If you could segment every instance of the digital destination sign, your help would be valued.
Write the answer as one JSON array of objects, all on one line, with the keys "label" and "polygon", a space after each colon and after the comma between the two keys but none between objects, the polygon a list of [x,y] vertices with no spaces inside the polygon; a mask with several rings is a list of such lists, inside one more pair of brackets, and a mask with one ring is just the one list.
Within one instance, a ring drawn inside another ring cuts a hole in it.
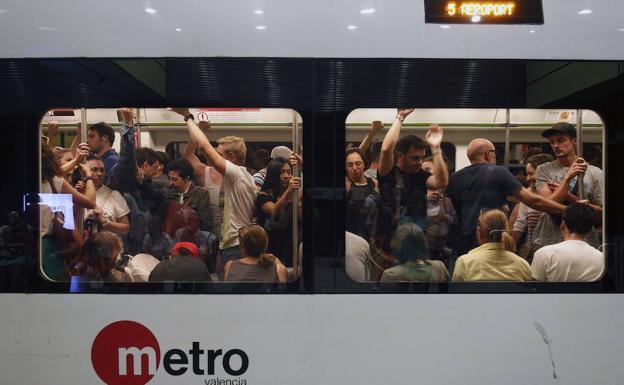
[{"label": "digital destination sign", "polygon": [[425,23],[432,23],[455,24],[544,24],[542,4],[541,0],[518,0],[514,1],[508,0],[475,1],[465,0],[425,0]]}]

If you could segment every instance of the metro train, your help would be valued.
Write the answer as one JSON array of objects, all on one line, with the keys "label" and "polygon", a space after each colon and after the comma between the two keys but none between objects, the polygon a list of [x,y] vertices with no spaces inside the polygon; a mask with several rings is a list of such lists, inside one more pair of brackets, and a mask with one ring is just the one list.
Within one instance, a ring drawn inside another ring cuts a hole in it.
[{"label": "metro train", "polygon": [[[93,283],[75,293],[67,282],[51,282],[38,275],[36,241],[27,237],[4,247],[0,259],[0,358],[0,382],[10,384],[64,383],[149,384],[193,383],[228,384],[304,383],[317,384],[417,382],[478,384],[485,383],[620,383],[624,373],[618,358],[622,355],[623,290],[621,181],[624,74],[620,1],[532,1],[543,21],[487,24],[489,14],[460,25],[448,15],[431,15],[431,4],[448,5],[446,1],[345,2],[215,2],[208,5],[188,0],[172,4],[156,1],[132,4],[118,2],[7,2],[0,5],[0,31],[11,38],[0,43],[0,111],[3,136],[3,209],[13,212],[0,234],[17,229],[38,232],[37,218],[25,218],[24,195],[40,192],[40,137],[49,119],[61,122],[60,147],[69,144],[81,109],[87,110],[87,122],[107,121],[117,129],[116,109],[125,106],[139,108],[140,143],[177,155],[188,139],[180,120],[170,124],[165,107],[187,107],[217,111],[249,109],[256,120],[267,110],[280,109],[286,118],[265,120],[270,126],[236,117],[228,123],[211,119],[215,137],[235,131],[260,148],[289,143],[303,152],[304,217],[301,277],[284,286],[164,283],[117,284]],[[604,169],[604,249],[607,269],[601,281],[586,283],[502,282],[377,284],[350,280],[344,269],[344,144],[360,142],[372,120],[381,120],[388,128],[398,107],[415,106],[404,131],[421,135],[433,121],[445,127],[446,154],[455,171],[467,165],[466,145],[472,137],[486,137],[494,142],[502,165],[521,163],[527,146],[547,144],[539,132],[561,119],[576,123],[572,115],[582,111],[584,155]],[[76,110],[73,119],[45,115],[60,108]],[[300,142],[293,140],[292,122],[296,120]]]}]

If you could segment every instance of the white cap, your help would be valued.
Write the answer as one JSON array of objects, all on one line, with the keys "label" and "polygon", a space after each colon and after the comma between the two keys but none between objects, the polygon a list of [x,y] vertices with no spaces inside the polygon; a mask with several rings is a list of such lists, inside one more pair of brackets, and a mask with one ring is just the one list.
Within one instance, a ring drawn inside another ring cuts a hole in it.
[{"label": "white cap", "polygon": [[270,156],[272,159],[277,158],[279,157],[284,159],[287,160],[289,159],[293,152],[292,150],[285,146],[277,146],[272,149]]}]

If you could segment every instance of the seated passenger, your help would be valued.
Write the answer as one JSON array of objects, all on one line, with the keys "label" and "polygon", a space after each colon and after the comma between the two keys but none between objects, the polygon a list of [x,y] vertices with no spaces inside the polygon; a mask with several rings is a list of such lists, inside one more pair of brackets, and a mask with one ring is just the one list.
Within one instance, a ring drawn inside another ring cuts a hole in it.
[{"label": "seated passenger", "polygon": [[513,239],[509,233],[507,217],[502,211],[495,209],[482,212],[477,221],[476,237],[480,246],[459,257],[456,262],[452,280],[457,282],[466,281],[523,281],[531,279],[531,270],[529,264],[523,259],[514,253],[515,247]]},{"label": "seated passenger", "polygon": [[562,221],[560,228],[564,242],[542,247],[535,253],[531,267],[533,278],[541,281],[554,282],[588,282],[598,280],[602,275],[605,264],[603,253],[589,245],[585,240],[585,236],[589,233],[592,228],[594,217],[594,210],[586,204],[574,203],[566,207],[562,215]]},{"label": "seated passenger", "polygon": [[268,237],[266,231],[259,225],[253,224],[240,228],[239,235],[242,256],[240,259],[228,261],[225,265],[225,281],[237,281],[275,283],[283,283],[287,282],[288,276],[288,272],[285,266],[274,255],[266,253],[268,242]]},{"label": "seated passenger", "polygon": [[450,277],[448,270],[441,261],[433,260],[429,260],[429,252],[425,235],[421,228],[417,225],[413,223],[407,223],[399,226],[394,233],[391,242],[392,252],[399,264],[384,271],[381,278],[381,282],[437,282],[448,281]]},{"label": "seated passenger", "polygon": [[[268,252],[276,255],[288,266],[292,266],[292,234],[293,224],[292,217],[293,213],[292,192],[297,192],[301,198],[301,182],[300,178],[292,176],[292,168],[286,159],[278,157],[270,161],[267,167],[267,174],[261,190],[258,194],[255,202],[257,222],[266,229],[269,237]],[[298,210],[299,219],[301,219],[301,210]]]},{"label": "seated passenger", "polygon": [[130,228],[128,216],[130,210],[124,198],[118,191],[114,190],[103,184],[105,177],[105,169],[103,161],[99,157],[93,156],[87,156],[87,167],[90,169],[96,189],[96,207],[92,210],[85,211],[85,219],[96,221],[101,229],[111,231],[120,234],[126,234]]},{"label": "seated passenger", "polygon": [[345,231],[345,269],[348,276],[353,280],[357,282],[365,282],[370,280],[369,262],[371,257],[370,252],[370,246],[367,240],[355,234]]},{"label": "seated passenger", "polygon": [[77,262],[74,266],[74,271],[72,275],[78,276],[82,279],[89,281],[124,282],[132,281],[127,273],[116,268],[116,265],[124,248],[121,239],[113,233],[108,231],[103,231],[95,234],[87,239],[87,241],[83,244],[78,256]]},{"label": "seated passenger", "polygon": [[211,278],[207,266],[199,259],[200,253],[198,247],[194,243],[188,242],[177,242],[173,248],[169,259],[160,262],[151,272],[149,278],[149,282],[161,282],[165,281],[186,282],[210,282]]},{"label": "seated passenger", "polygon": [[360,149],[353,147],[346,150],[345,154],[346,170],[345,182],[346,198],[346,215],[345,220],[346,230],[369,240],[372,229],[377,202],[377,184],[376,180],[366,177],[364,173],[367,166],[367,161]]},{"label": "seated passenger", "polygon": [[193,209],[185,208],[183,212],[186,225],[175,232],[174,239],[174,243],[185,242],[189,242],[198,246],[200,259],[210,267],[211,271],[215,271],[215,259],[218,248],[218,241],[216,237],[213,233],[207,231],[201,230],[200,225],[201,225],[199,216]]},{"label": "seated passenger", "polygon": [[177,230],[185,226],[184,216],[180,215],[184,208],[192,208],[199,216],[202,230],[211,232],[214,226],[213,219],[210,214],[210,197],[208,191],[203,188],[196,185],[193,181],[193,170],[191,165],[185,158],[173,160],[167,167],[166,172],[169,178],[169,183],[170,189],[166,192],[167,199],[171,201],[169,208],[165,230],[169,235],[174,235]]}]

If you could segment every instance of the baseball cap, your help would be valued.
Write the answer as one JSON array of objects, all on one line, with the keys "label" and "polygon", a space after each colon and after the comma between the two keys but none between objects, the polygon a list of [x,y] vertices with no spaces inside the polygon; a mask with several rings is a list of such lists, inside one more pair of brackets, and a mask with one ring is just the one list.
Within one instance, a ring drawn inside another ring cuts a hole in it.
[{"label": "baseball cap", "polygon": [[285,146],[277,146],[272,149],[272,150],[270,154],[270,158],[272,159],[277,158],[282,158],[286,160],[288,160],[292,154],[293,151],[289,148]]},{"label": "baseball cap", "polygon": [[565,122],[561,122],[554,125],[549,129],[542,132],[542,136],[545,138],[549,138],[551,136],[558,134],[564,134],[569,136],[575,139],[577,135],[576,130],[571,124]]},{"label": "baseball cap", "polygon": [[174,245],[174,246],[171,253],[173,256],[177,256],[181,254],[181,252],[183,249],[187,251],[188,255],[198,257],[199,255],[199,250],[197,246],[193,243],[191,242],[179,242]]}]

